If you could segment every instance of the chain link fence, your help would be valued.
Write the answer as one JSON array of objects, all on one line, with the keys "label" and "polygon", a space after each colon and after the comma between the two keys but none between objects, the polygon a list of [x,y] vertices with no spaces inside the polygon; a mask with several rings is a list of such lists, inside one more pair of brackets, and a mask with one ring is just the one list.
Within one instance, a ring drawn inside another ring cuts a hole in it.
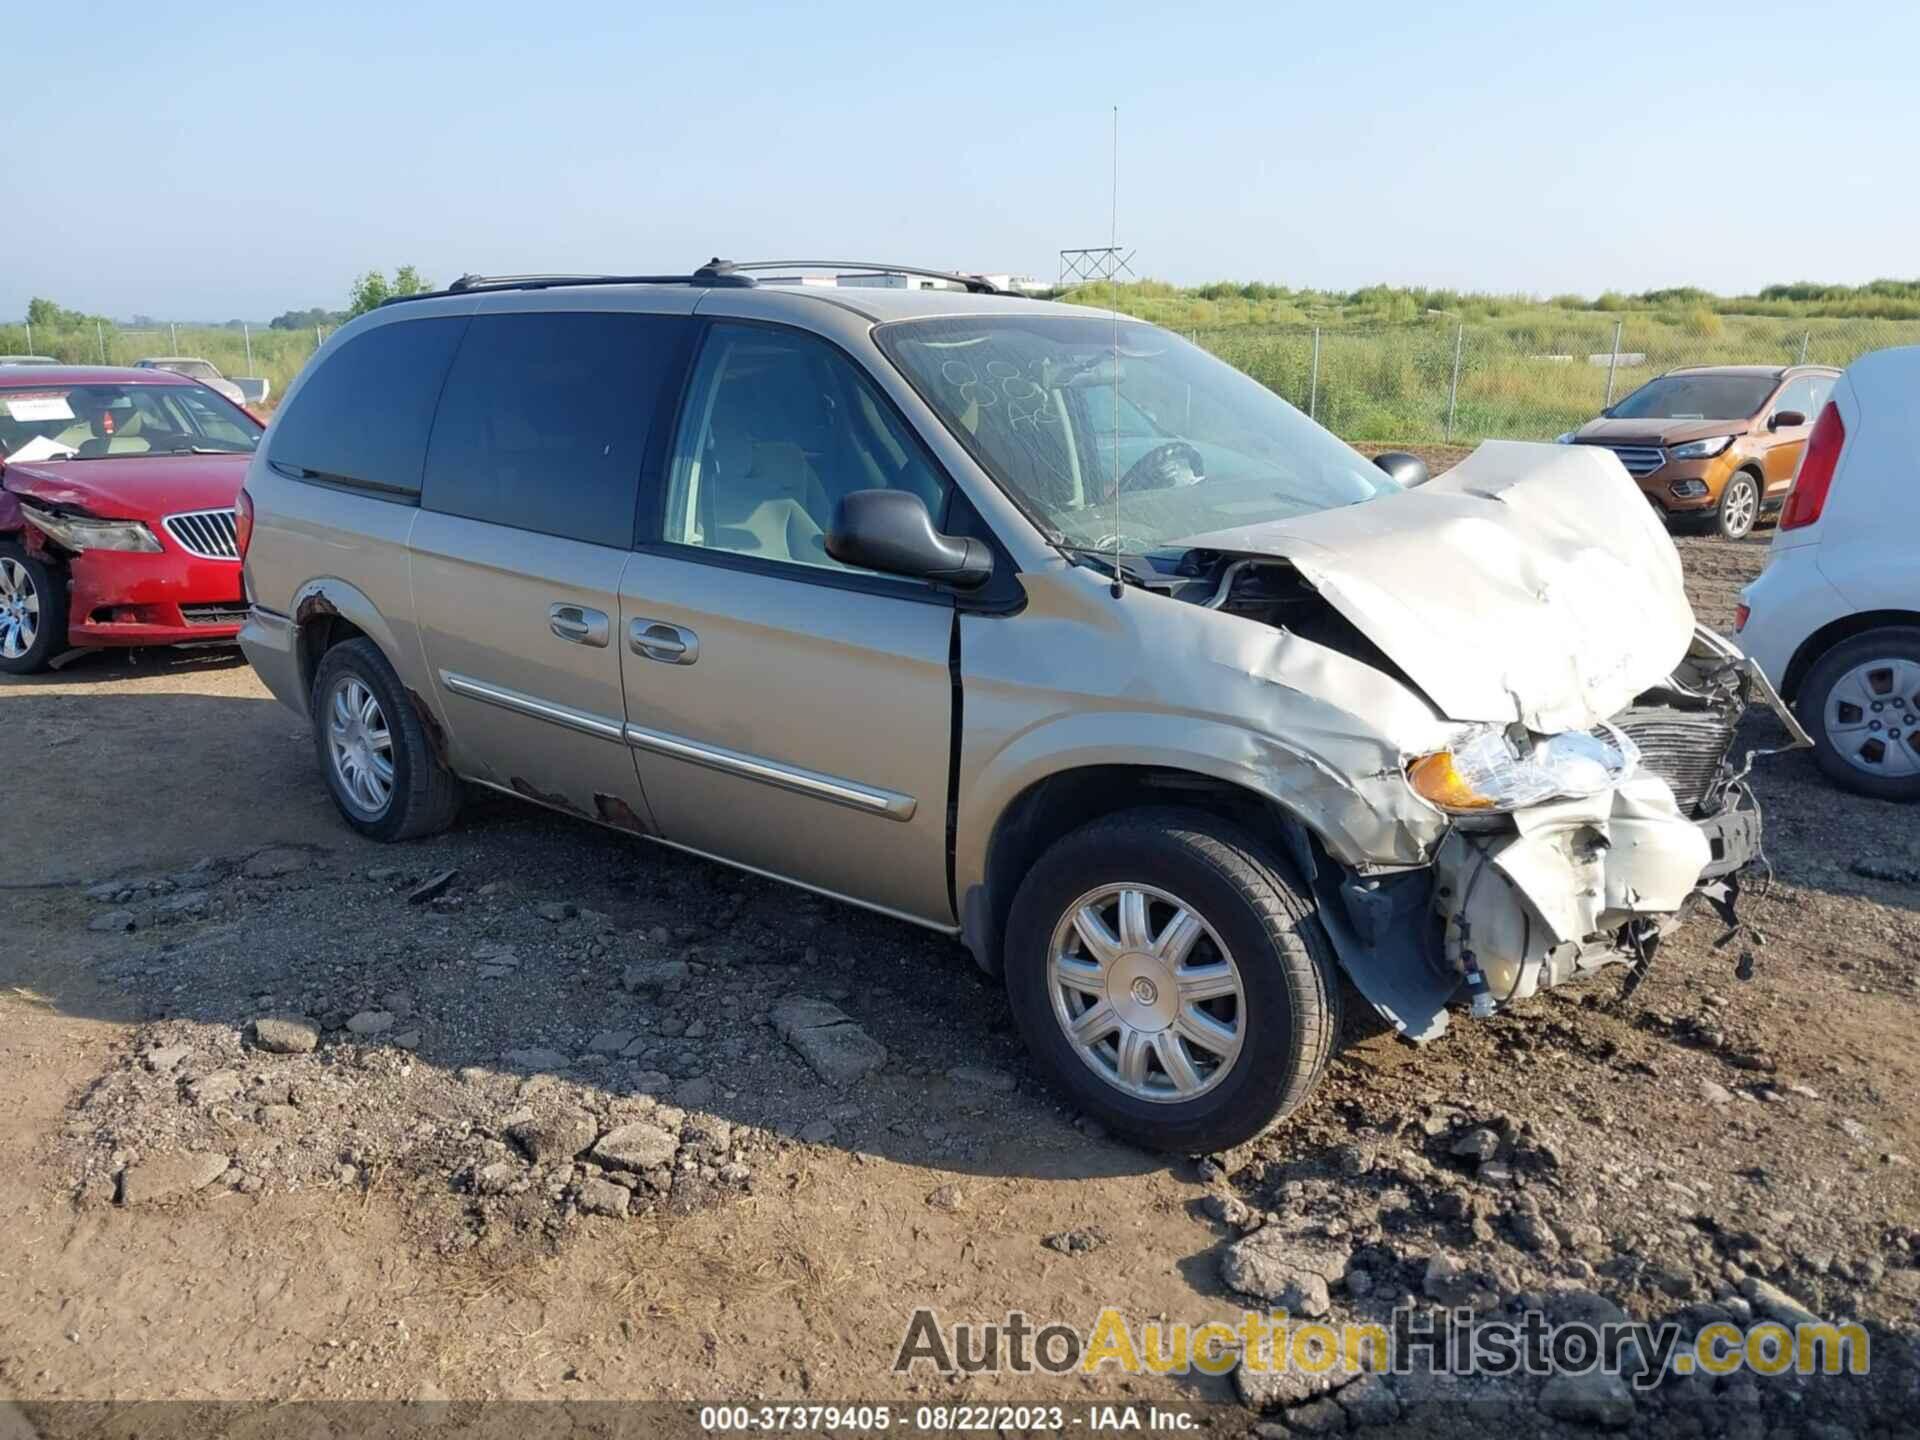
[{"label": "chain link fence", "polygon": [[1545,440],[1581,425],[1649,379],[1674,368],[1693,365],[1810,363],[1843,367],[1865,352],[1891,346],[1920,344],[1920,321],[1779,318],[1722,315],[1704,310],[1678,323],[1642,313],[1619,315],[1555,312],[1464,325],[1444,318],[1379,326],[1245,325],[1187,331],[1188,338],[1249,374],[1350,442],[1470,443],[1489,438]]},{"label": "chain link fence", "polygon": [[208,360],[228,378],[255,377],[268,380],[268,406],[275,402],[330,333],[330,327],[279,329],[242,322],[221,326],[168,322],[124,326],[90,318],[82,323],[55,326],[0,323],[0,354],[40,355],[71,364],[125,366],[147,357],[187,357]]}]

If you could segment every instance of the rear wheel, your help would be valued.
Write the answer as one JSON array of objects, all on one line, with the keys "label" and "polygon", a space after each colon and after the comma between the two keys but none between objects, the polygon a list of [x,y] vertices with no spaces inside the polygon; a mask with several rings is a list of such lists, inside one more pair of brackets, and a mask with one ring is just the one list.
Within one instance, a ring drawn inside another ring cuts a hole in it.
[{"label": "rear wheel", "polygon": [[1796,706],[1815,744],[1815,761],[1835,783],[1856,793],[1892,801],[1920,801],[1920,627],[1893,626],[1869,631],[1834,647],[1815,664],[1802,684]]},{"label": "rear wheel", "polygon": [[18,674],[34,673],[46,668],[52,659],[67,649],[68,595],[64,573],[12,541],[0,542],[0,672]]},{"label": "rear wheel", "polygon": [[1725,538],[1735,540],[1743,539],[1752,532],[1759,515],[1761,497],[1758,482],[1750,472],[1743,470],[1735,473],[1728,481],[1722,493],[1715,515],[1718,532]]},{"label": "rear wheel", "polygon": [[1006,982],[1016,1019],[1031,1049],[1077,1105],[1117,1133],[1156,1149],[1196,1154],[1229,1148],[1261,1134],[1303,1102],[1322,1076],[1339,1031],[1340,991],[1330,949],[1304,888],[1294,885],[1284,860],[1249,833],[1203,812],[1147,809],[1096,822],[1056,843],[1032,869],[1015,899],[1007,931]]},{"label": "rear wheel", "polygon": [[461,798],[461,783],[436,757],[420,720],[389,662],[371,640],[359,637],[327,650],[316,671],[310,706],[318,759],[337,806],[350,825],[372,838],[385,841],[412,839],[444,829],[456,816]]}]

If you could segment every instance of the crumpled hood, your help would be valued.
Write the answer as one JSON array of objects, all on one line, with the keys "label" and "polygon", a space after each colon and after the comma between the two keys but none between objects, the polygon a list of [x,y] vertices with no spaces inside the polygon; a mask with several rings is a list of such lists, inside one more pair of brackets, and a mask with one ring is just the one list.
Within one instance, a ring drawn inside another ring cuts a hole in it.
[{"label": "crumpled hood", "polygon": [[1450,720],[1524,724],[1540,734],[1592,728],[1671,675],[1688,651],[1696,624],[1685,593],[1679,555],[1651,507],[1611,453],[1593,447],[1489,441],[1451,471],[1415,489],[1344,508],[1189,537],[1181,544],[1229,552],[1281,557],[1400,667]]},{"label": "crumpled hood", "polygon": [[0,472],[0,483],[7,490],[47,504],[78,509],[100,518],[154,520],[178,512],[234,507],[250,455],[135,456],[9,464]]}]

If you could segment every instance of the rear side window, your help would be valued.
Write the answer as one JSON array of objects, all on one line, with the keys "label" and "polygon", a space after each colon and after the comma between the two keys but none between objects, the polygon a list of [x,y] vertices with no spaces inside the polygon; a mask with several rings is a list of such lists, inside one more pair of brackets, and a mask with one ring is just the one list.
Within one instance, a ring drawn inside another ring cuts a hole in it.
[{"label": "rear side window", "polygon": [[422,503],[427,509],[598,544],[625,547],[632,544],[641,471],[660,408],[662,387],[674,370],[687,322],[678,317],[606,312],[485,314],[474,318],[452,367],[438,410],[427,459]]},{"label": "rear side window", "polygon": [[468,318],[460,316],[394,322],[367,331],[325,354],[280,418],[267,458],[281,472],[366,490],[396,499],[417,501],[435,403]]}]

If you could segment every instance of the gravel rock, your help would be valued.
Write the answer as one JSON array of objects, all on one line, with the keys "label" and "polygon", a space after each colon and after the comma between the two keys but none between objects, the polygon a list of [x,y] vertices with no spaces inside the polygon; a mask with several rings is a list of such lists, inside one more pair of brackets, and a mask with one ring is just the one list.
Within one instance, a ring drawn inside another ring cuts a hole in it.
[{"label": "gravel rock", "polygon": [[836,1130],[834,1125],[830,1120],[821,1119],[809,1123],[800,1129],[797,1137],[801,1142],[809,1144],[823,1144],[831,1142],[835,1138]]},{"label": "gravel rock", "polygon": [[604,1030],[595,1034],[589,1042],[588,1049],[595,1053],[613,1055],[619,1054],[632,1044],[636,1038],[633,1031]]},{"label": "gravel rock", "polygon": [[1289,1234],[1282,1226],[1270,1225],[1227,1247],[1220,1262],[1222,1279],[1233,1290],[1262,1300],[1293,1315],[1315,1318],[1327,1315],[1330,1308],[1328,1285],[1344,1277],[1349,1257],[1348,1248],[1324,1238]]},{"label": "gravel rock", "polygon": [[187,1045],[170,1046],[149,1048],[142,1056],[143,1063],[150,1072],[164,1074],[175,1069],[195,1052]]},{"label": "gravel rock", "polygon": [[1712,1080],[1702,1079],[1698,1085],[1698,1094],[1704,1102],[1717,1106],[1730,1104],[1734,1099],[1732,1092]]},{"label": "gravel rock", "polygon": [[159,1202],[204,1188],[222,1177],[230,1167],[225,1154],[173,1152],[151,1157],[125,1169],[120,1178],[120,1202],[129,1206]]},{"label": "gravel rock", "polygon": [[306,1020],[288,1017],[262,1017],[254,1021],[253,1027],[256,1045],[262,1050],[275,1054],[288,1055],[310,1053],[316,1048],[319,1036],[317,1028]]},{"label": "gravel rock", "polygon": [[502,1058],[507,1065],[515,1069],[542,1072],[566,1070],[571,1066],[570,1057],[550,1049],[536,1047],[506,1051]]},{"label": "gravel rock", "polygon": [[265,879],[282,877],[309,868],[308,856],[299,851],[282,847],[273,847],[255,853],[244,862],[241,873],[248,878]]},{"label": "gravel rock", "polygon": [[997,1068],[974,1065],[959,1065],[947,1070],[947,1079],[964,1088],[1002,1094],[1011,1093],[1017,1088],[1017,1080],[1011,1073]]},{"label": "gravel rock", "polygon": [[1401,1417],[1401,1403],[1387,1379],[1381,1374],[1369,1372],[1335,1392],[1335,1399],[1356,1428],[1390,1425]]},{"label": "gravel rock", "polygon": [[844,1087],[884,1067],[889,1053],[837,1007],[825,1000],[802,995],[789,995],[775,1004],[770,1017],[777,1032],[809,1065],[824,1082]]},{"label": "gravel rock", "polygon": [[957,1212],[961,1209],[964,1201],[963,1193],[958,1185],[950,1183],[937,1187],[926,1198],[926,1202],[930,1208],[949,1213]]},{"label": "gravel rock", "polygon": [[231,1099],[239,1093],[242,1087],[242,1079],[236,1071],[221,1069],[188,1082],[187,1095],[194,1102],[203,1106],[221,1103]]},{"label": "gravel rock", "polygon": [[365,1010],[357,1013],[347,1020],[345,1028],[357,1037],[369,1037],[389,1031],[395,1022],[395,1017],[391,1012],[382,1010]]},{"label": "gravel rock", "polygon": [[475,1190],[484,1195],[498,1195],[507,1193],[517,1185],[523,1176],[522,1166],[511,1160],[501,1160],[483,1166],[476,1170],[474,1178]]},{"label": "gravel rock", "polygon": [[507,1127],[507,1135],[535,1164],[542,1164],[573,1159],[593,1145],[597,1131],[593,1118],[584,1111],[570,1110],[545,1117],[522,1120]]},{"label": "gravel rock", "polygon": [[1468,1267],[1451,1255],[1437,1252],[1430,1259],[1423,1278],[1423,1290],[1428,1297],[1447,1307],[1464,1306],[1479,1311],[1490,1309],[1499,1302],[1499,1296],[1488,1277]]},{"label": "gravel rock", "polygon": [[1822,1323],[1818,1317],[1779,1288],[1764,1280],[1749,1275],[1740,1285],[1741,1293],[1761,1315],[1784,1324],[1790,1328],[1803,1324],[1816,1325]]},{"label": "gravel rock", "polygon": [[1554,1418],[1574,1423],[1604,1428],[1621,1428],[1631,1423],[1636,1410],[1631,1388],[1621,1376],[1597,1368],[1583,1373],[1562,1373],[1550,1377],[1542,1388],[1539,1398],[1540,1409]]},{"label": "gravel rock", "polygon": [[672,1132],[650,1122],[641,1121],[622,1125],[604,1134],[592,1148],[592,1157],[609,1168],[641,1173],[670,1165],[678,1148],[677,1138]]},{"label": "gravel rock", "polygon": [[628,1214],[631,1201],[630,1192],[621,1186],[600,1178],[589,1178],[581,1184],[578,1194],[578,1206],[585,1213],[624,1219]]},{"label": "gravel rock", "polygon": [[1488,1127],[1474,1127],[1457,1138],[1450,1147],[1451,1154],[1482,1162],[1492,1160],[1498,1155],[1501,1145],[1498,1132]]},{"label": "gravel rock", "polygon": [[1099,1248],[1108,1243],[1110,1236],[1099,1226],[1088,1226],[1046,1236],[1041,1242],[1045,1247],[1066,1255],[1080,1255]]},{"label": "gravel rock", "polygon": [[718,1096],[718,1088],[708,1076],[698,1076],[682,1082],[673,1092],[674,1103],[683,1107],[695,1108],[711,1104]]},{"label": "gravel rock", "polygon": [[573,918],[579,913],[576,905],[571,902],[550,902],[539,903],[535,908],[535,913],[538,917],[551,923],[559,923]]},{"label": "gravel rock", "polygon": [[130,932],[136,928],[137,920],[132,911],[117,909],[99,913],[89,918],[87,925],[88,931],[107,933],[123,933]]},{"label": "gravel rock", "polygon": [[450,887],[459,874],[458,868],[439,871],[428,878],[407,894],[407,901],[412,904],[424,904],[444,894]]},{"label": "gravel rock", "polygon": [[629,992],[648,991],[673,992],[679,990],[690,977],[690,968],[684,960],[654,960],[633,963],[625,967],[622,976],[622,988]]}]

